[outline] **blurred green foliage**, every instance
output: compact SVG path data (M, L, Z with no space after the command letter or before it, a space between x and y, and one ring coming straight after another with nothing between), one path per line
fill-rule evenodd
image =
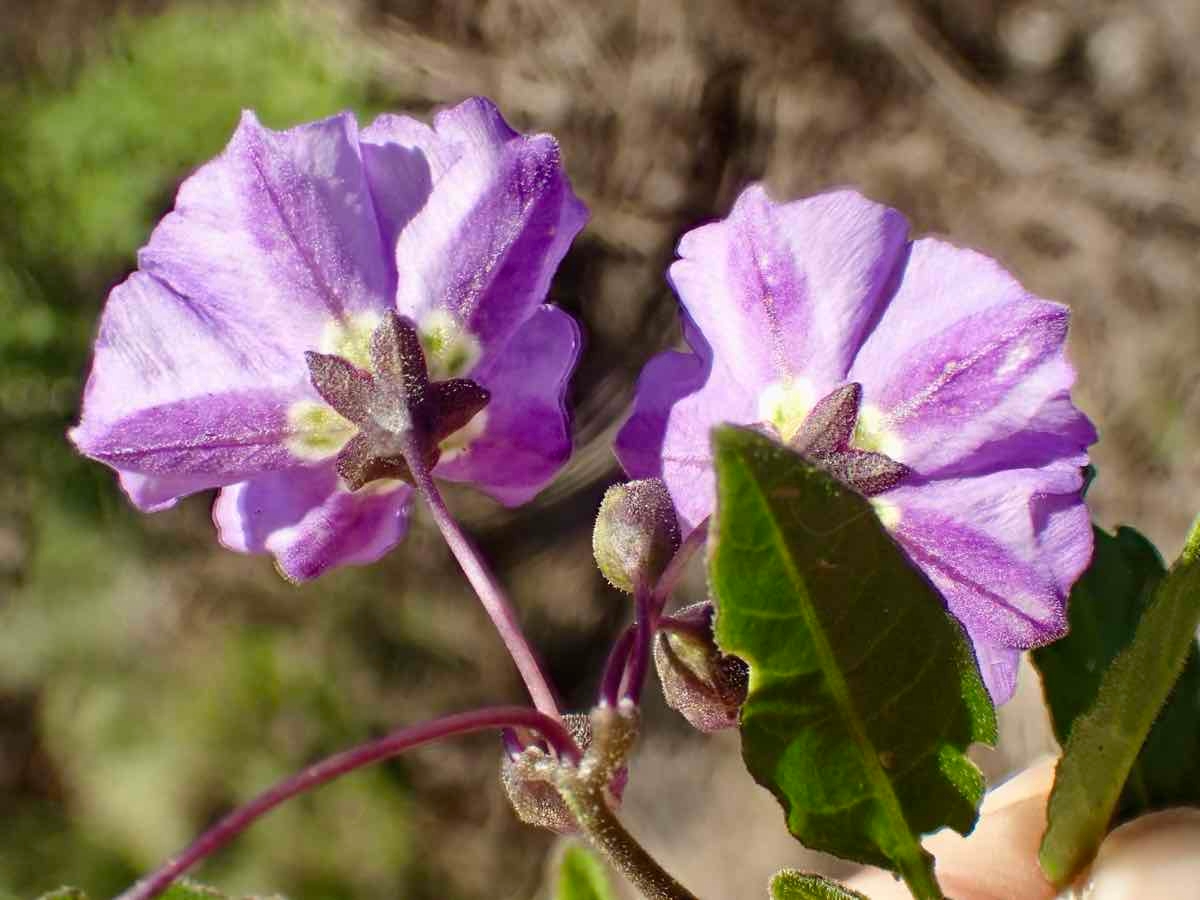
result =
M212 537L199 500L164 526L130 511L106 469L76 457L63 436L75 416L95 324L106 290L135 265L135 255L185 175L224 145L242 108L253 107L266 124L279 127L349 108L367 116L387 101L331 21L303 20L288 6L177 4L158 16L81 24L92 40L76 68L0 87L0 464L0 807L0 898L30 897L67 882L109 897L186 842L211 819L303 763L385 727L347 696L351 686L369 696L376 687L341 641L355 624L371 574L349 573L328 580L318 591L326 610L301 618L294 609L317 595L277 585L265 562L230 573L211 567ZM202 872L225 889L328 898L394 896L401 885L415 885L405 896L447 896L419 886L402 768L369 771L283 809ZM385 652L388 657L405 641L402 621Z

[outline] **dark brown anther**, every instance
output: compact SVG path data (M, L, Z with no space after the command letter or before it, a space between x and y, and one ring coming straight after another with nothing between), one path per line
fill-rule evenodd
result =
M897 486L912 472L910 468L881 453L859 450L844 450L839 452L811 455L810 460L864 496L871 497Z
M850 383L836 389L818 402L808 415L790 442L792 449L805 454L828 453L847 449L854 434L862 395L862 386L857 383Z
M411 320L391 312L371 335L370 350L373 373L364 372L340 356L313 352L306 353L311 380L320 397L341 415L359 427L359 433L344 446L337 456L337 472L353 491L377 479L398 479L413 483L413 476L405 456L415 448L425 466L432 468L440 458L440 443L468 424L486 406L490 398L488 391L468 378L430 383L418 331Z
M415 324L409 319L393 312L388 314L371 335L370 350L376 386L369 406L371 417L381 429L397 436L414 429L418 431L427 430L428 423L422 421L421 415L429 390L429 380L425 357Z
M370 374L359 369L340 356L309 351L305 354L311 382L318 393L335 411L350 421L362 427L369 418L368 407L375 388L374 380Z
M469 379L458 378L440 382L435 382L430 385L428 404L434 413L434 436L440 442L467 425L474 417L485 408L490 399L490 393L484 388Z
M371 441L361 432L350 440L338 454L336 462L337 472L351 490L356 490L375 480L384 479L397 479L412 483L411 471L402 456L384 457L373 455Z

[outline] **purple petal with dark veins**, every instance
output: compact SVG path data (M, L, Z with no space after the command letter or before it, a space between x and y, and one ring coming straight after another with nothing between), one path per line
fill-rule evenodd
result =
M411 491L405 484L384 492L377 488L352 493L341 484L331 463L267 474L223 489L214 504L213 515L222 545L241 553L272 553L281 572L292 581L307 581L334 567L349 564L366 564L378 560L401 541L407 528Z
M837 191L786 204L774 203L757 184L743 192L727 219L690 231L679 243L679 260L670 267L670 279L688 312L713 349L747 390L758 391L770 382L801 375L822 395L842 383L863 337L887 296L895 271L903 259L908 224L899 213L872 202L852 191Z
M572 446L570 424L564 401L566 386L580 353L580 331L572 317L554 307L542 306L511 339L503 352L472 372L472 379L489 392L491 398L481 414L484 429L465 451L442 460L434 472L441 479L468 482L506 505L517 506L534 497L558 472L569 458Z
M1082 465L1086 447L1097 438L1091 423L1073 405L1069 396L1075 373L1065 357L1068 309L1030 296L1001 268L983 255L931 239L915 242L901 285L855 362L850 376L864 385L864 403L879 408L900 443L894 456L928 477L954 477L1014 467L1036 467L1062 458Z
M722 423L754 424L757 417L757 398L732 376L723 361L714 359L702 335L685 319L685 335L696 350L695 354L668 352L654 357L645 367L637 383L634 410L617 435L613 450L630 478L661 477L666 484L675 503L682 531L686 535L712 512L715 502L715 485L710 440L712 427Z
M1083 479L1076 468L1064 465L1045 469L1008 470L986 476L904 485L879 498L897 508L900 518L889 530L941 591L952 613L962 622L975 643L1016 649L1040 646L1062 636L1066 628L1065 603L1071 585L1086 566L1091 556L1092 532L1086 508L1078 501Z
M272 336L249 328L230 328L149 275L137 272L113 290L101 321L80 424L69 433L80 451L126 473L155 477L153 481L130 479L126 485L132 500L144 509L164 508L182 494L238 481L266 468L295 464L284 443L292 433L286 414L291 403L315 396L306 378L282 348L272 342Z
M399 235L396 248L399 277L396 308L419 322L432 309L444 308L454 313L481 343L485 352L496 352L545 299L553 273L587 218L587 210L573 193L562 166L557 143L547 135L523 136L510 129L490 102L477 97L436 116L435 132L460 147L461 155L436 182L426 204L409 219Z
M356 312L384 310L390 303L392 254L385 250L359 152L354 116L345 114L280 132L263 128L252 113L246 112L225 151L186 180L179 190L174 211L164 218L139 256L139 267L167 283L221 333L233 330L255 332L291 351L291 367L303 366L302 351L317 348L326 323Z

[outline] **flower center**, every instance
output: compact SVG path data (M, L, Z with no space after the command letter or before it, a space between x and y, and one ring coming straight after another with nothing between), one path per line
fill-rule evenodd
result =
M889 454L901 445L888 427L884 418L874 406L862 406L862 387L854 382L838 388L818 400L812 386L799 378L769 385L759 397L760 420L777 434L780 440L864 496L871 497L897 487L912 471ZM895 516L889 514L884 523L890 527L895 524Z
M325 330L321 346L331 352L306 353L311 381L324 402L300 401L290 408L288 449L301 460L316 461L336 456L338 473L351 489L391 487L413 479L409 464L432 468L446 451L458 455L484 430L481 413L489 398L488 391L466 378L431 379L421 330L410 320L391 312L386 316L363 316ZM457 367L471 364L469 346L447 331L444 321L434 329L443 335L434 348L443 351L442 359Z
M758 401L758 420L771 426L783 442L790 442L800 429L818 399L815 389L803 378L791 378L770 384L760 395Z
M437 308L426 314L419 323L418 328L422 347L426 357L430 376L436 379L444 379L464 376L473 368L481 354L480 343L460 319L448 310Z

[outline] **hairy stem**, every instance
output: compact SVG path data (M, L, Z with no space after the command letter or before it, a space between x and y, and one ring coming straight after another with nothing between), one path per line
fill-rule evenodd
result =
M581 753L559 719L525 707L493 707L449 716L402 729L327 758L276 784L221 820L177 856L119 896L116 900L151 900L166 891L174 881L194 865L223 847L270 810L293 797L362 767L391 758L407 750L442 738L497 728L527 728L538 732L563 760L578 763Z
M615 707L599 706L591 712L592 742L579 765L561 764L557 768L556 786L584 835L648 900L698 900L663 869L624 827L612 810L609 801L608 790L614 776L626 763L637 737L638 712L634 702L623 700Z
M503 589L478 551L451 514L421 454L410 447L405 448L404 457L410 468L417 490L426 502L444 539L481 601L511 656L537 709L550 716L558 718L560 714L555 692L543 672L537 656L525 637L514 610Z
M598 851L649 900L698 900L695 895L680 884L633 838L610 808L600 788L587 788L576 791L559 788L583 832Z

